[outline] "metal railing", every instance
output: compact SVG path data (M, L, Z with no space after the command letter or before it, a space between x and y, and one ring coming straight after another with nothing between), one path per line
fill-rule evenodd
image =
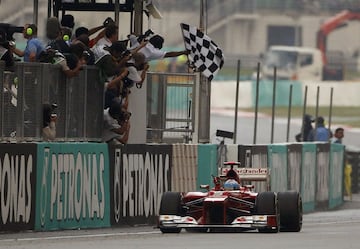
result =
M147 73L147 142L183 142L187 143L191 141L194 130L195 116L195 93L196 75L194 74L182 73Z
M4 65L0 66L0 141L14 141L18 142L31 141L42 141L43 113L43 104L47 103L51 104L56 103L58 107L56 110L58 117L56 127L56 141L101 141L101 137L103 120L103 92L104 86L100 83L98 69L94 66L86 66L79 76L72 78L66 78L59 66L45 63L17 63L14 72L9 72L4 70Z
M0 142L21 142L42 141L43 113L43 104L57 104L56 141L101 141L103 118L104 85L100 83L98 69L94 66L88 66L75 78L66 78L59 66L45 63L16 63L14 72L5 71L3 62L0 66ZM190 142L194 131L195 115L195 91L196 75L185 73L147 73L147 142Z

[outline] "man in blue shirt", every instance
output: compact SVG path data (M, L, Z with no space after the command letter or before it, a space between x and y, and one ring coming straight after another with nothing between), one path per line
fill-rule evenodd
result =
M17 56L22 57L23 57L24 62L34 62L38 61L39 58L41 53L45 50L44 44L37 38L37 26L34 24L25 24L23 34L24 38L28 40L24 51L22 51L14 47L13 51Z
M330 131L324 125L324 118L320 116L316 119L316 129L312 130L309 135L308 141L316 141L325 142L329 142L331 135Z

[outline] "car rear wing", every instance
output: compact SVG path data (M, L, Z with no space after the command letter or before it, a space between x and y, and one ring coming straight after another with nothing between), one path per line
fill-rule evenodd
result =
M232 170L235 170L239 176L240 180L245 181L268 181L269 179L270 173L268 168L235 168ZM221 171L221 176L226 176L227 172L231 169L227 168L222 168Z
M270 189L270 169L266 168L249 168L237 167L241 164L233 163L224 163L224 166L226 166L231 165L238 175L242 185L247 184L250 182L255 182L253 181L260 182L266 182L266 189ZM231 169L230 167L223 167L225 168L221 168L221 170L220 175L222 179L226 178L226 176L227 172Z

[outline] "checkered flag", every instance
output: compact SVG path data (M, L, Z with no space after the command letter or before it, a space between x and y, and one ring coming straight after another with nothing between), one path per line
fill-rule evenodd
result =
M222 50L206 35L195 27L192 27L187 24L181 23L182 32L185 45L185 48L190 51L188 58L193 67L199 71L211 81L224 64L224 60Z

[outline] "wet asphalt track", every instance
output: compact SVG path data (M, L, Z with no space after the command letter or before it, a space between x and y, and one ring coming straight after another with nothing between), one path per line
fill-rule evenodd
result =
M240 233L188 233L184 230L179 234L161 234L160 231L150 226L127 227L89 230L58 231L50 232L27 232L0 234L0 248L23 249L62 249L66 248L87 249L123 248L130 249L141 248L155 249L162 248L183 249L187 248L192 249L205 249L233 248L237 245L241 248L262 248L277 249L281 248L304 249L342 249L351 248L355 249L359 248L360 242L360 194L355 194L351 202L347 196L343 206L336 210L324 212L317 212L304 215L303 228L301 232L295 233L260 234L255 231Z

